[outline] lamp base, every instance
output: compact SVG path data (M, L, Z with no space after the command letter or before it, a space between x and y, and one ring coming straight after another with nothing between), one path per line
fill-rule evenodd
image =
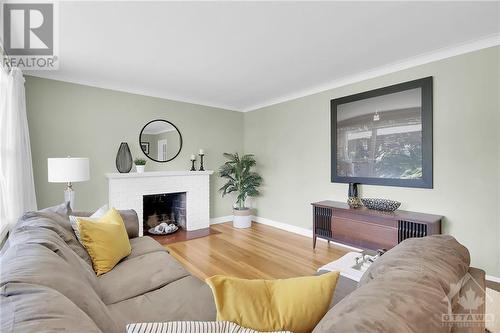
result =
M70 202L70 207L73 211L74 208L75 194L75 192L72 188L72 184L68 182L67 186L64 191L64 199L66 203Z

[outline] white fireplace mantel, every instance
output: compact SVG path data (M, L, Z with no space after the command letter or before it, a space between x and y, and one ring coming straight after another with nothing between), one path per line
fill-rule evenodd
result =
M109 188L109 206L119 209L134 209L137 213L139 218L140 232L141 236L143 233L143 196L147 195L169 193L186 192L186 230L195 230L209 227L209 178L213 171L151 171L153 172L135 173L107 173Z
M150 171L152 172L134 173L106 173L105 176L109 179L132 178L155 177L160 177L183 176L191 176L210 175L214 173L214 171Z

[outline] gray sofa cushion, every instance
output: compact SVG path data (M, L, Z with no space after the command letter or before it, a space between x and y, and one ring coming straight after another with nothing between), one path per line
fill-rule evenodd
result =
M139 222L137 214L135 210L118 210L122 218L129 238L135 238L139 236ZM92 212L76 211L70 214L77 217L89 217L93 214Z
M125 329L126 324L140 322L161 322L177 320L185 320L212 321L216 319L216 310L211 291L209 287L203 282L192 276L188 276L170 283L160 289L108 306L120 329Z
M426 275L431 277L436 280L447 295L450 290L451 283L457 283L467 273L470 263L470 256L467 248L462 245L453 237L449 235L434 235L429 237L407 239L389 251L371 265L362 277L359 283L359 287L381 277L385 278L400 277L400 273L409 273L419 276Z
M350 279L344 276L340 275L337 283L335 289L331 304L330 303L330 308L337 304L343 299L352 293L357 288L358 284L358 282Z
M58 215L62 217L69 216L72 212L72 210L70 206L70 202L65 202L55 206L49 207L39 210L39 212L44 213L50 213Z
M4 333L12 333L16 332L29 333L52 332L70 332L103 333L89 317L72 302L61 294L54 290L43 286L21 283L6 283L0 289L0 331Z
M102 292L101 296L104 304L110 304L122 301L155 290L164 286L169 283L189 275L187 271L174 259L166 252L154 252L128 259L127 258L118 264L109 272L98 277L98 281Z
M398 279L378 278L365 285L360 287L333 307L323 318L313 331L313 333L334 332L381 333L417 333L421 332L444 333L449 333L450 328L442 324L441 315L447 313L448 309L446 294L435 280L428 276L418 276L412 273L402 273Z
M67 244L52 230L44 228L31 228L19 230L9 237L10 245L23 244L40 244L56 254L73 268L78 275L88 283L89 283L98 295L100 295L100 289L96 275L91 266L89 266L86 262L67 246Z
M167 252L167 250L159 243L152 238L148 236L142 237L136 237L130 239L131 251L130 255L126 257L126 261L127 260L149 253L156 252Z
M116 332L116 327L107 308L91 285L72 264L66 261L55 252L40 244L11 244L0 260L1 273L0 280L0 286L12 283L24 283L44 286L53 289L63 295L89 316L102 331L107 332ZM43 309L39 310L43 313Z
M194 278L157 242L149 237L131 238L132 253L121 261L114 269L98 278L93 271L87 253L76 239L70 224L66 207L53 207L46 210L26 214L13 229L8 240L8 246L3 248L0 260L0 279L2 331L11 332L125 332L125 322L144 321L154 318L158 320L186 320L215 320L215 307L210 289L202 282ZM127 225L129 236L137 235L139 225L135 211L120 211ZM114 304L107 306L102 299Z
M57 233L60 238L79 256L89 265L91 265L91 259L84 247L79 243L71 227L68 216L64 216L48 211L49 212L40 211L38 212L34 212L26 213L14 227L10 234L15 234L16 232L28 229L44 228L49 229Z
M457 284L468 271L470 259L468 251L451 236L438 235L421 238L408 239L389 251L376 261L364 274L357 289L347 296L328 312L312 332L365 332L376 333L423 332L448 333L451 328L442 322L442 315L450 313L453 306L454 300L448 301L448 295L453 284Z

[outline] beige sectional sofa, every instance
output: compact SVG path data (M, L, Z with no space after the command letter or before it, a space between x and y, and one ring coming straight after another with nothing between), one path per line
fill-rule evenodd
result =
M120 211L126 225L133 251L111 271L97 278L92 269L89 256L77 240L70 226L67 208L60 206L45 210L26 214L11 231L8 241L1 249L0 274L0 332L88 332L125 332L126 323L143 322L160 322L178 320L216 320L216 311L210 289L205 283L192 276L155 241L148 237L138 237L138 220L134 211ZM475 332L484 332L484 327L480 322L467 327L442 322L443 314L464 312L459 301L464 292L471 289L479 296L484 285L484 271L469 267L469 252L451 236L432 236L420 239L409 239L388 252L374 263L364 275L358 287L352 292L346 292L346 279L340 281L331 308L314 330L315 333L338 332ZM484 314L484 302L475 309L466 309L465 313Z

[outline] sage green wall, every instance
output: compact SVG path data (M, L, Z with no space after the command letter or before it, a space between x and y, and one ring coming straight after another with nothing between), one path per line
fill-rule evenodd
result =
M183 147L180 155L171 162L158 163L148 159L146 170L189 170L191 164L188 158L202 147L205 151L205 170L216 170L223 162L222 153L239 151L243 150L243 114L238 112L97 88L81 85L27 76L26 81L26 91L27 109L35 177L36 194L39 208L45 207L62 202L64 184L47 183L47 158L70 156L90 158L90 181L75 184L77 209L89 210L94 209L107 202L108 184L104 174L108 172L116 172L115 159L120 142L128 142L133 157L145 157L140 149L138 137L141 129L148 121L160 118L168 120L175 124L183 135ZM210 213L211 217L231 215L232 198L221 198L217 190L222 184L215 174L211 176Z
M190 168L189 156L200 148L206 149L206 169L216 169L223 161L221 154L225 151L243 151L256 154L265 183L262 196L255 201L258 216L305 228L311 228L311 202L326 199L345 201L348 185L330 183L330 99L427 76L434 76L434 189L420 189L362 185L362 196L392 198L403 202L402 209L446 215L444 232L451 234L470 249L473 264L487 270L488 274L500 276L500 100L500 46L439 61L245 113L237 112L33 77L26 77L27 106L38 204L40 208L61 202L64 185L47 183L47 158L69 155L90 157L91 163L91 181L75 184L78 209L91 210L107 201L107 183L104 173L115 171L115 155L121 141L128 142L134 157L143 157L138 142L138 134L144 124L152 119L163 118L176 124L182 133L184 145L180 155L173 161L165 164L148 161L147 170L186 170ZM211 217L231 215L232 198L221 199L217 189L222 183L213 175L211 181Z
M256 200L257 216L305 228L311 228L311 202L327 199L345 201L347 193L347 184L330 184L330 99L428 76L434 76L434 189L405 188L381 186L361 186L362 195L366 197L379 197L395 199L402 202L402 209L446 215L444 232L453 235L470 249L473 264L487 270L488 274L500 276L500 148L500 67L500 47L495 47L424 65L249 112L245 114L245 151L254 153L260 163L259 168L266 183L263 189L263 196Z

